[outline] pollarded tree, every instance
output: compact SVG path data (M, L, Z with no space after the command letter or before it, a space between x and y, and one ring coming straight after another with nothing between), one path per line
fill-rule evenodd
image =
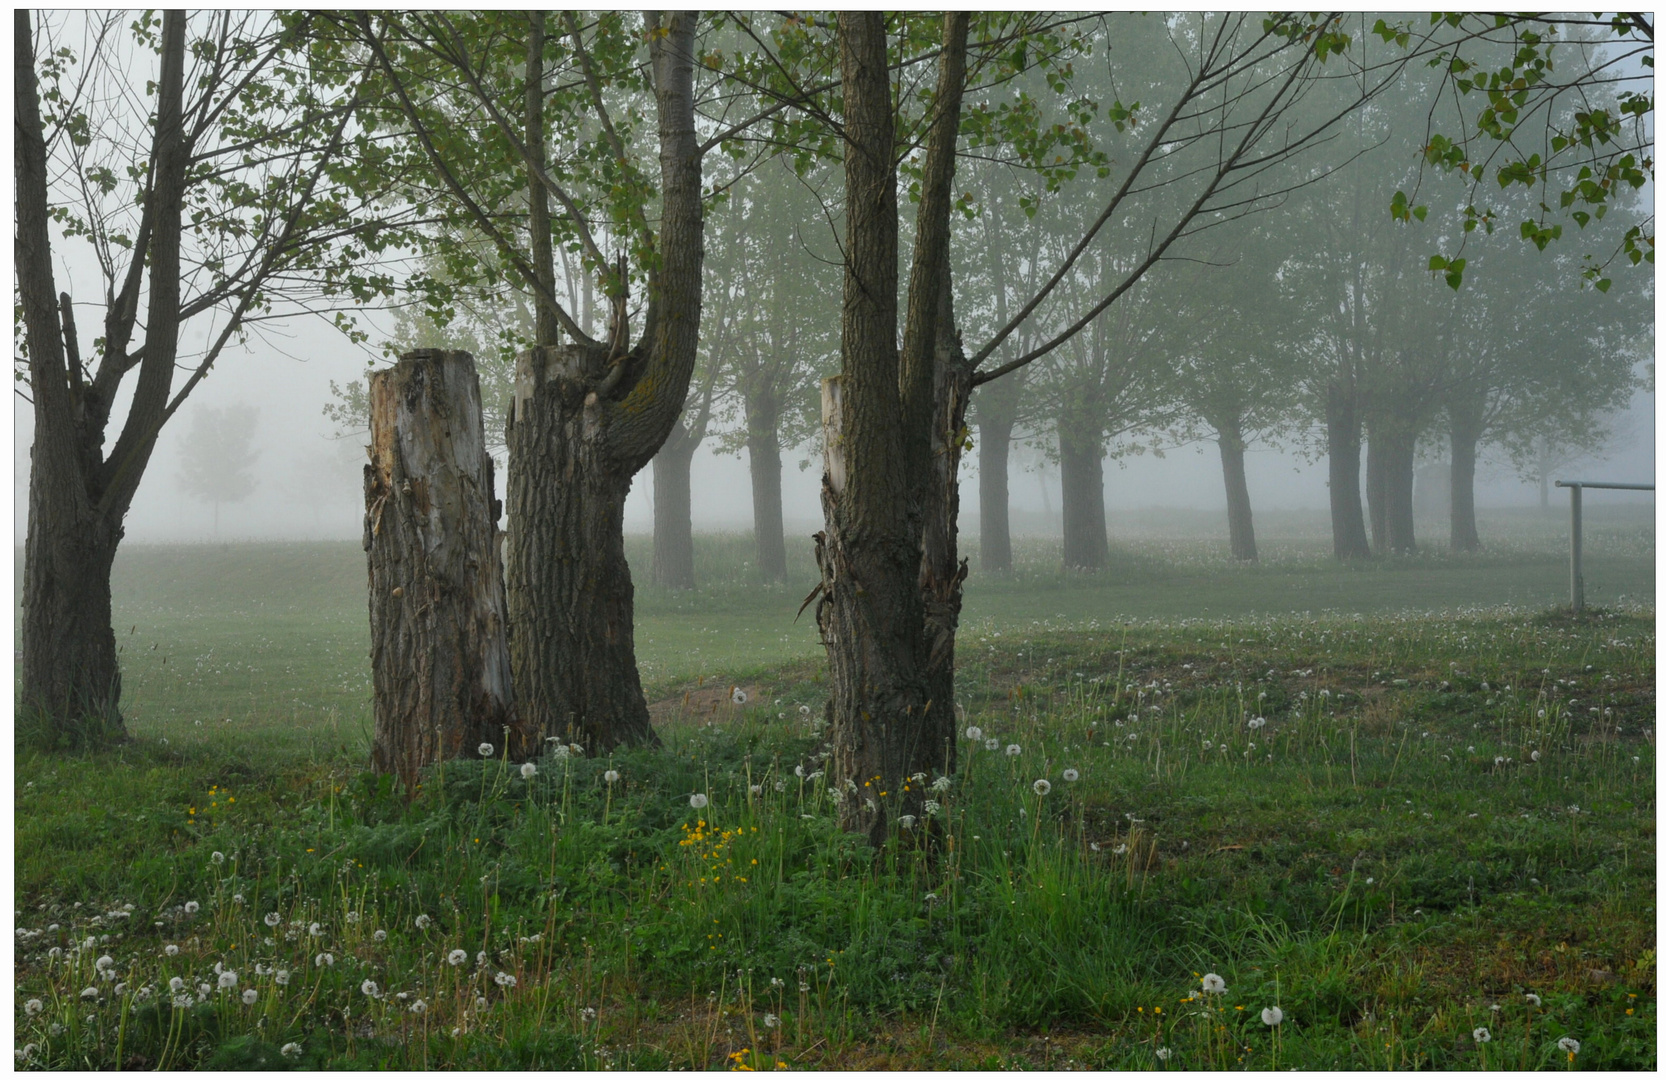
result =
M270 320L381 296L390 284L382 273L365 269L374 254L399 241L404 214L389 212L375 193L398 176L381 140L353 123L353 106L363 87L364 67L341 55L305 53L316 25L313 17L251 12L133 14L73 12L36 19L21 9L15 14L15 286L21 345L18 377L26 382L35 424L23 587L21 700L64 729L88 719L119 730L120 674L110 617L110 572L127 514L161 431L231 345ZM55 268L68 264L78 280L97 279L101 298L58 291ZM99 306L98 333L83 335L78 309ZM200 324L207 345L192 354L180 348ZM118 401L132 393L118 431L110 431Z
M219 514L221 503L239 503L251 492L256 482L252 470L260 454L251 446L260 411L245 403L222 408L200 407L195 410L192 423L183 443L180 481L189 493L213 506L215 536L219 536Z

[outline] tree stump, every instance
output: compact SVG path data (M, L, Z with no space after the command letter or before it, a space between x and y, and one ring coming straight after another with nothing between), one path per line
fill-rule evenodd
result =
M443 759L480 756L482 743L516 759L533 755L539 749L517 721L512 684L498 520L502 505L493 496L493 464L485 446L479 383L472 356L464 351L420 350L403 355L397 365L369 377L371 463L365 467L366 512L363 543L368 556L374 717L373 770L395 773L412 789L420 769Z

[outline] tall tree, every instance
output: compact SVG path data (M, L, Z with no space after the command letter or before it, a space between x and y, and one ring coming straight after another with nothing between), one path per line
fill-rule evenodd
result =
M219 408L198 407L195 411L192 423L183 443L180 480L190 494L213 505L215 537L219 536L219 513L221 504L241 502L250 493L256 483L252 470L259 454L252 445L259 410L247 403Z
M379 205L373 188L395 174L379 137L350 124L364 72L347 57L302 54L314 22L306 16L219 12L191 19L182 11L140 15L127 29L117 13L68 13L38 23L22 9L14 14L15 261L24 371L35 425L23 589L21 701L69 728L86 719L119 730L121 681L110 617L110 572L127 514L160 432L224 352L263 321L330 307L332 296L361 303L387 291L386 275L365 270L372 254L400 240L402 217ZM84 346L75 310L89 301L57 290L54 267L67 261L102 278L102 333ZM125 91L136 62L154 87L154 103ZM183 331L206 323L207 345L198 353L181 353ZM113 440L109 429L117 403L130 386L132 396ZM85 43L78 51L65 42L78 32Z

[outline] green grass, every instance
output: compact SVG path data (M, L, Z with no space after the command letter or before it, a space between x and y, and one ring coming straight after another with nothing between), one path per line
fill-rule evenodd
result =
M361 553L349 545L129 550L117 578L134 742L87 755L19 752L16 767L17 1044L45 1067L755 1067L1432 1068L1565 1067L1562 1036L1580 1040L1577 1068L1656 1067L1653 542L1624 526L1594 544L1614 583L1647 605L1582 619L1534 613L1556 599L1555 553L1523 540L1469 560L1434 557L1339 569L1312 552L1275 553L1262 567L1231 567L1207 541L1123 543L1113 574L1057 575L1039 544L1010 581L973 581L961 640L960 708L997 750L965 740L942 802L943 845L931 852L904 830L877 853L836 832L814 720L825 697L812 628L790 622L803 592L748 582L741 539L703 545L707 587L692 595L639 591L639 645L652 695L674 696L699 677L758 683L764 695L724 722L666 727L664 749L624 751L609 761L546 757L531 779L497 761L436 768L411 804L361 774L366 723ZM1515 610L1465 592L1483 571L1521 590ZM239 974L236 990L194 993L218 964ZM1337 589L1337 604L1304 603L1309 583ZM1222 976L1225 994L1201 994L1204 973ZM1287 1017L1275 1032L1259 1019L1275 1003Z

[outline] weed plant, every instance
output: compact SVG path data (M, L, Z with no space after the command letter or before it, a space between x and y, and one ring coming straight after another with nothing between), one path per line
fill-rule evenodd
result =
M1655 1068L1653 615L1598 613L1582 620L1517 612L1451 617L1265 619L1015 631L975 622L963 632L956 768L912 777L931 797L923 820L898 819L879 849L836 828L838 801L872 794L829 783L822 720L825 688L812 670L781 668L764 694L719 722L664 726L661 745L592 759L555 743L530 767L493 758L435 766L409 794L323 743L279 753L228 733L165 745L154 738L74 753L18 747L15 1053L22 1068L782 1068L911 1066L1153 1068Z

